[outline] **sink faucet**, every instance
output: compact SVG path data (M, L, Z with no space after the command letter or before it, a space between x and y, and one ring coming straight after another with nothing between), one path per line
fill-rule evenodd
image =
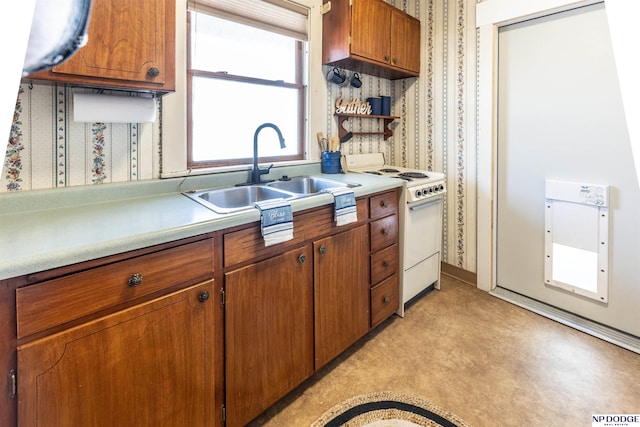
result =
M266 127L270 127L274 129L278 136L280 143L281 149L285 148L285 142L281 132L279 128L275 124L269 123L264 123L257 128L254 135L253 148L253 167L251 171L251 175L250 184L257 184L261 183L260 176L264 174L268 174L270 170L273 165L271 165L265 169L260 169L258 165L258 135L262 129Z

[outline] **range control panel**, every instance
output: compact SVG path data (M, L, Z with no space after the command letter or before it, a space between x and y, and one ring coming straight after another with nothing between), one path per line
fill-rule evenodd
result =
M446 193L445 183L443 182L435 182L417 186L407 188L407 203L415 202L421 200L425 200L434 197L439 196Z

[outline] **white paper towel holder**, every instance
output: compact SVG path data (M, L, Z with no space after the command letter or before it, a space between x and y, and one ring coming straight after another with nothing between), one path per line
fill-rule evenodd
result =
M144 96L146 94L136 94L136 96L118 95L99 93L87 93L75 92L73 95L73 109L75 122L126 123L151 123L156 121L157 113L156 98L151 94Z

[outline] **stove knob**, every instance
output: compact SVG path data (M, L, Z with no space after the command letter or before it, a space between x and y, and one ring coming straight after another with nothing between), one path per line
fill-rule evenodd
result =
M415 195L416 197L420 197L424 194L422 194L422 191L423 190L419 189L415 191Z
M441 184L438 186L438 190L442 191L444 190L444 186L445 185Z
M433 187L429 187L428 192L430 194L432 194L434 192L434 188Z

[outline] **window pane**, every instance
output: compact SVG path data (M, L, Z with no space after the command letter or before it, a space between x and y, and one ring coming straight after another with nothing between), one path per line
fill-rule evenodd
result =
M193 77L192 96L192 161L223 160L252 157L253 151L253 139L256 128L267 121L277 125L282 133L287 147L281 150L276 132L268 127L260 132L258 144L259 157L294 155L298 153L298 89L258 85L240 82L200 77Z
M215 72L226 72L230 74L259 78L269 80L283 80L287 82L295 82L296 63L295 62L296 40L292 38L200 13L193 12L191 44L191 68Z

